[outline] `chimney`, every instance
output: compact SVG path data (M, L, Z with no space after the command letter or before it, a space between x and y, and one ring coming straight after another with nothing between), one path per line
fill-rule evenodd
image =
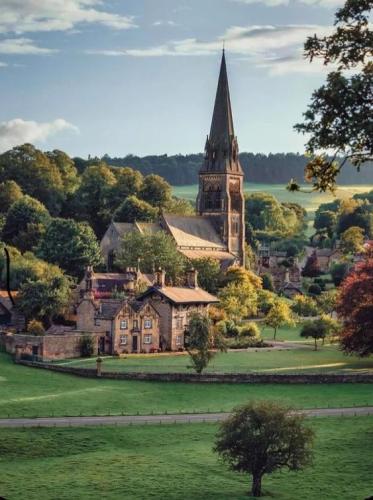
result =
M160 268L159 269L155 274L155 286L161 288L165 286L165 271Z
M85 287L86 285L85 291L87 292L92 290L93 286L93 267L91 266L87 266L86 268L85 275L84 280L85 278Z
M198 288L198 271L194 269L190 269L192 270L187 271L187 286L191 288Z

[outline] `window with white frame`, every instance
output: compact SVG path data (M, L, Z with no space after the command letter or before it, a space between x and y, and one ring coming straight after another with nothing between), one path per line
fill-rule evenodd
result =
M152 328L152 320L150 319L145 319L144 322L144 327L145 329L149 329Z
M120 345L127 345L128 341L128 336L126 335L121 335L120 338Z
M182 337L181 335L177 335L176 338L176 345L178 346L182 345Z
M152 335L150 334L145 334L144 337L144 344L151 344L152 342Z
M124 319L120 321L120 329L123 330L127 329L128 327L128 323L127 319Z
M176 328L178 329L182 329L183 327L183 322L182 317L178 317L176 320Z
M100 320L97 318L95 318L94 322L95 326L100 326Z

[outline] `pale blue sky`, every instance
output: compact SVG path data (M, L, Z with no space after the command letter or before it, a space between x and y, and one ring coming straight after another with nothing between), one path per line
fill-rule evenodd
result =
M293 124L300 120L312 92L326 78L322 66L302 61L302 43L309 34L330 32L335 10L342 2L335 0L52 0L0 0L0 151L24 141L34 142L43 149L60 148L72 155L103 154L122 156L130 153L139 155L201 152L209 129L219 69L222 40L225 40L235 126L241 151L264 152L303 151L304 138L292 131Z

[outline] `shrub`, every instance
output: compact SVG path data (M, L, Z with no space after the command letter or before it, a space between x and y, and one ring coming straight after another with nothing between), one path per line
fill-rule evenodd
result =
M266 273L261 276L262 280L262 286L264 290L267 290L273 292L274 290L274 286L272 276L268 273Z
M87 334L82 336L79 342L79 345L81 357L89 357L93 355L94 349L94 344L93 337Z
M261 339L248 337L243 337L236 339L230 338L232 339L226 339L226 347L229 349L236 349L257 348L270 347L270 345L265 342Z
M260 336L260 330L257 324L256 323L251 321L247 323L241 328L240 333L240 339L245 338L259 338Z
M308 292L310 295L317 296L321 294L322 290L319 284L314 283L313 285L312 283L308 289Z
M28 324L27 329L28 333L32 335L39 336L45 335L45 330L43 325L41 321L35 320L31 320Z

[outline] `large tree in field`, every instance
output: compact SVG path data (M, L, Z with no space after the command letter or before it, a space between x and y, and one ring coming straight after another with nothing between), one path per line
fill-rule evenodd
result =
M199 375L205 369L210 361L214 356L217 350L224 351L225 349L223 338L218 329L213 329L212 321L210 317L196 312L196 313L191 314L187 330L185 334L185 346L191 359L193 368Z
M316 58L321 58L325 65L333 64L337 68L328 74L326 83L314 92L308 109L304 114L304 122L295 126L296 130L310 136L306 147L311 158L306 168L306 179L313 184L313 189L323 191L334 189L337 175L348 159L358 169L365 163L373 159L373 32L371 28L370 17L373 0L347 0L344 6L337 11L335 19L335 30L331 35L320 38L316 36L310 37L305 44L305 56L311 61ZM296 182L290 182L289 189L300 189ZM330 151L334 153L331 158L325 154Z
M279 328L286 325L290 326L294 326L294 321L292 316L292 312L289 306L285 300L281 299L274 300L274 302L265 318L265 322L267 326L273 328L274 334L273 339L276 340L277 332Z
M94 266L98 265L101 261L100 251L97 239L91 227L85 222L77 222L71 219L54 218L48 225L45 232L42 237L36 252L39 257L51 263L59 265L65 271L72 276L80 278L84 275L85 268L89 265Z
M364 261L356 265L354 269L344 280L341 285L339 299L337 305L337 311L343 320L343 326L340 336L340 340L342 347L345 352L362 356L367 356L373 353L373 258L368 256Z
M270 474L278 470L285 469L293 471L300 471L312 461L312 446L314 434L312 430L304 424L304 417L290 412L289 409L270 402L261 402L259 403L250 403L235 409L232 415L222 423L216 437L214 451L220 455L225 463L234 471L250 474L252 478L251 496L260 497L262 493L262 479L265 474Z

